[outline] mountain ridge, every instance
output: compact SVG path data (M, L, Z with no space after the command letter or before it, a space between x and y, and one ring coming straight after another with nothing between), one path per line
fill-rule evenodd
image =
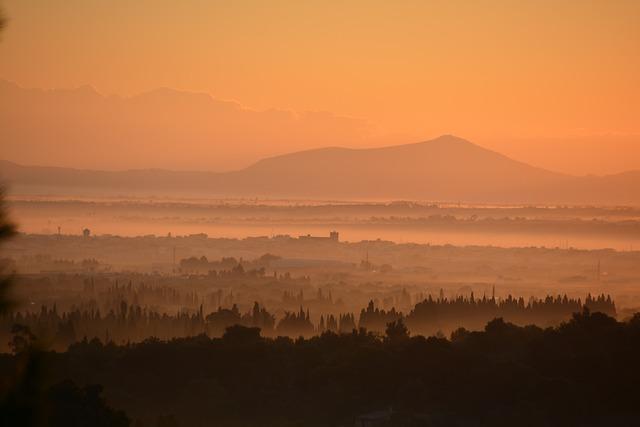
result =
M269 109L251 109L235 101L218 98L208 93L187 91L168 88L153 89L129 96L102 94L89 85L68 89L50 89L26 88L0 78L0 140L2 144L2 157L24 164L45 164L71 167L82 165L89 169L134 169L143 165L163 169L191 170L195 169L236 170L272 154L289 152L300 146L308 148L325 146L327 140L339 145L361 143L367 135L369 123L365 120L322 112Z
M453 135L444 135L432 140L409 144L364 149L333 146L294 152L262 159L245 168L229 172L191 171L176 171L157 168L114 171L52 167L24 166L8 161L0 161L0 175L18 192L33 194L38 191L74 192L79 191L168 194L192 194L229 197L275 197L337 199L373 199L386 200L401 199L493 203L639 204L640 196L633 188L640 188L640 171L629 171L612 175L579 177L550 171L523 163Z

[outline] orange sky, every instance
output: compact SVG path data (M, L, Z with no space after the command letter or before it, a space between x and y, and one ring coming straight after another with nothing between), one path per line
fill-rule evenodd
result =
M233 100L251 110L327 111L337 115L367 120L372 129L366 138L353 138L352 147L414 142L450 132L532 164L572 173L612 173L640 166L640 0L603 1L454 1L325 1L83 0L5 0L3 4L10 21L0 44L0 77L26 87L66 88L89 84L104 94L131 95L161 87L208 93L217 99ZM278 149L305 149L319 144L301 139Z

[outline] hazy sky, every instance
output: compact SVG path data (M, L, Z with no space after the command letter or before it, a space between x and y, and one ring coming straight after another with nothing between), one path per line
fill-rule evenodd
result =
M10 21L0 46L0 77L25 87L67 88L90 84L101 93L129 96L161 87L209 93L217 99L232 100L251 110L325 111L370 122L372 131L366 139L353 140L355 146L413 142L450 132L530 163L573 173L605 173L640 167L640 0L515 1L330 1L82 0L5 0L3 4ZM303 138L292 149L308 148Z

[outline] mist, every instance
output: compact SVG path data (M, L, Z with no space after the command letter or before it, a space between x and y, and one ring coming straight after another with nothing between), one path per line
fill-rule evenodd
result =
M640 224L639 1L542 3L534 1L432 2L255 2L156 2L0 1L0 426L51 427L84 426L109 427L275 427L640 426L637 387L640 379Z

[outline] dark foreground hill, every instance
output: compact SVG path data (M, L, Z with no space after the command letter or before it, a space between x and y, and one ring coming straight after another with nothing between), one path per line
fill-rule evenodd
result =
M583 312L558 328L519 327L497 319L489 322L483 332L455 331L450 340L442 338L409 337L401 324L390 324L384 339L363 331L340 335L330 333L311 339L261 339L258 328L230 327L223 338L211 339L205 336L163 342L152 339L143 343L123 346L101 344L98 340L76 344L65 353L44 353L39 360L47 375L40 385L44 387L70 379L83 388L86 384L102 384L108 405L125 410L136 426L182 425L187 426L351 426L369 416L384 426L627 426L640 424L640 408L637 404L637 385L640 380L640 316L622 324L604 314ZM0 378L7 378L29 353L0 356ZM68 408L79 408L77 392L68 394ZM96 410L107 411L99 404Z
M99 171L46 167L22 166L6 161L0 162L0 174L12 187L14 193L40 194L92 194L197 195L213 197L267 197L333 199L401 199L485 203L640 204L640 172L629 172L615 175L578 177L561 174L530 166L453 136L443 136L427 142L370 149L323 148L268 158L242 170L225 173L201 172L180 172L160 170Z

